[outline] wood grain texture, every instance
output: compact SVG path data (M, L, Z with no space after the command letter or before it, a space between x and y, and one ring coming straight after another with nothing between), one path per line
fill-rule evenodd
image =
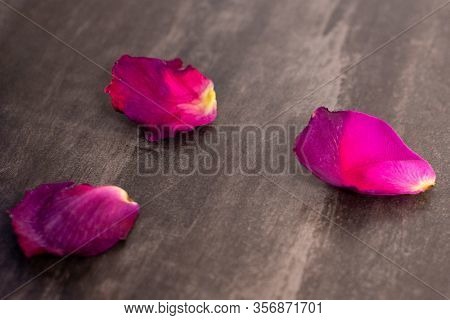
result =
M137 158L149 151L136 146L136 126L112 110L103 89L110 79L109 75L0 3L0 195L0 209L3 213L20 199L24 190L45 182L67 180L97 184L116 184L127 190L137 202L144 203L168 187L166 192L144 207L136 225L128 240L101 256L86 259L70 257L12 295L16 299L106 299L175 299L278 298L301 299L435 299L443 297L329 222L329 218L446 296L450 296L450 182L449 178L450 154L450 76L450 5L297 105L273 122L284 126L295 124L300 129L307 122L314 107L324 104L333 108L355 107L389 121L411 147L431 162L438 175L437 187L429 192L415 197L371 198L328 187L313 177L285 175L270 178L302 200L296 199L263 177L242 175L142 176L137 174ZM215 81L219 102L219 116L215 124L262 124L431 11L445 2L441 0L317 1L284 0L280 1L117 1L108 0L92 1L8 1L11 5L105 68L110 69L115 59L124 53L167 58L179 57L196 66ZM55 262L58 258L38 257L28 260L21 253L11 229L9 217L4 213L0 218L0 295L4 296Z

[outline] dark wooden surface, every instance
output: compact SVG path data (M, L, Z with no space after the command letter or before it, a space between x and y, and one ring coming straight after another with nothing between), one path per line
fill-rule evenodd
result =
M450 24L450 6L445 8L368 58L342 76L305 99L273 122L280 125L297 124L299 129L307 122L314 107L324 104L333 108L355 107L388 120L411 146L431 162L438 174L437 186L425 194L410 197L372 198L330 188L313 177L290 175L269 177L240 175L143 176L137 175L137 157L149 151L136 147L136 126L114 111L103 89L110 79L108 74L0 3L0 209L3 213L20 199L24 190L45 182L67 180L122 186L137 202L144 203L164 191L144 208L129 239L103 255L92 258L69 257L14 293L9 298L173 298L280 298L299 299L442 298L450 296L450 182L449 178ZM317 1L110 1L18 1L8 0L15 8L108 70L118 56L124 53L165 58L179 57L196 66L215 81L219 103L219 116L215 124L262 124L431 11L443 4L445 0ZM18 247L7 214L0 215L0 294L4 297L59 259L51 257L25 258ZM366 243L362 243L332 223L330 219Z

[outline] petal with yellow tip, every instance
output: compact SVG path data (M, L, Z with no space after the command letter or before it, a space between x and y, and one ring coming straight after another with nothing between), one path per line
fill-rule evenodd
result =
M113 107L118 111L123 113L130 119L152 130L153 134L146 137L152 141L174 136L178 131L189 131L196 127L208 124L214 121L217 115L217 102L213 82L195 68L189 65L184 67L181 59L168 60L168 61L155 58L135 57L124 55L117 60L112 71L113 78L110 84L104 89L110 96Z
M432 167L426 160L409 148L391 126L382 120L370 115L355 111L338 111L332 112L323 106L314 111L308 125L297 138L294 149L301 164L322 180L332 185L352 189L360 193L374 195L386 195L415 194L425 191L435 184L436 176Z

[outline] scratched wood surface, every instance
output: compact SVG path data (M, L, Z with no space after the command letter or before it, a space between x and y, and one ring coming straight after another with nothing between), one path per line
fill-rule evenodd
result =
M129 239L101 256L90 258L70 257L58 263L58 258L44 256L26 260L17 245L7 213L0 216L0 296L16 299L135 299L279 298L302 299L440 299L450 296L450 180L450 110L450 6L447 6L379 50L372 51L443 4L445 0L315 1L137 1L59 1L6 1L24 16L15 13L1 1L0 6L0 211L5 212L19 200L25 190L45 182L68 180L98 184L116 184L126 189L135 200L145 205ZM137 144L141 139L135 125L111 109L109 99L102 91L111 78L101 67L110 70L115 59L124 53L170 59L177 56L196 66L215 81L219 104L219 116L212 128L225 124L264 124L297 101L294 107L270 123L282 126L305 126L314 107L324 105L337 109L355 107L388 120L409 144L431 162L438 175L437 187L423 195L407 197L371 198L328 187L313 177L297 174L268 176L236 174L198 175L141 175L138 169L139 160L148 156L150 145L142 148ZM24 15L72 47L67 47L26 19ZM226 162L233 158L219 145L219 160ZM367 55L360 64L346 68Z

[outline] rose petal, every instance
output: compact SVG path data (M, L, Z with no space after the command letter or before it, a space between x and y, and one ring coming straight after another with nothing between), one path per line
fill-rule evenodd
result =
M297 138L296 142L295 151L301 164L322 180L334 186L350 188L364 194L383 195L416 194L426 190L435 184L435 172L429 163L409 148L395 131L385 122L377 118L360 112L350 111L343 111L331 112L324 107L319 107L313 114L308 125Z
M194 127L209 124L217 117L217 105L213 82L191 66L184 67L181 59L167 61L154 58L136 57L124 55L115 63L112 72L113 78L110 84L104 89L110 96L113 107L118 111L123 113L130 119L140 124L145 125L153 129L153 135L148 138L152 141L173 136L176 132L192 130Z
M107 250L120 240L126 238L138 215L139 205L129 199L127 194L123 189L113 186L101 186L97 187L86 184L75 185L72 181L60 183L44 184L32 190L26 192L22 200L10 212L13 228L18 238L19 245L27 257L45 253L49 253L60 256L70 254L76 254L84 256L90 256L99 254Z

